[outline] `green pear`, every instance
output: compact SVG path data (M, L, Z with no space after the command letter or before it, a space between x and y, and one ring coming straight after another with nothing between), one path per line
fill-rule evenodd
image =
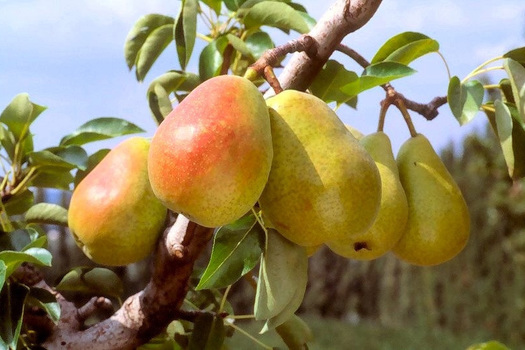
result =
M360 234L369 229L378 212L381 193L381 186L379 172L372 158L353 136L326 103L313 95L293 90L287 90L267 100L270 111L274 153L274 157L268 182L259 201L266 224L276 229L288 239L302 246L318 246L328 241L338 240L346 237L350 234Z
M359 235L354 235L340 241L326 243L334 252L345 257L361 260L371 260L379 257L391 250L401 237L404 232L408 216L408 208L407 199L399 178L399 173L389 137L383 132L377 132L363 137L360 142L376 162L381 178L382 190L380 210L374 223L368 231Z
M133 137L122 142L109 152L101 161L78 185L73 192L68 213L68 222L71 232L77 243L88 257L98 263L106 265L126 265L140 260L146 257L154 248L155 243L165 224L167 210L155 196L149 183L147 169L147 159L150 141L141 137Z
M393 250L394 254L401 259L414 265L436 265L450 260L462 250L468 241L470 229L470 220L467 206L459 188L428 140L424 135L419 134L405 142L400 148L397 159L401 182L407 197L409 209L409 216L405 232Z
M345 125L345 126L350 133L358 140L361 140L364 136L364 134L360 131L354 127L350 125L346 124Z
M252 82L244 78L236 76L220 76L205 81L189 94L166 118L161 124L153 137L149 157L149 175L154 193L168 208L187 217L198 224L208 227L220 226L236 220L250 210L257 201L267 181L273 156L269 114L263 96Z

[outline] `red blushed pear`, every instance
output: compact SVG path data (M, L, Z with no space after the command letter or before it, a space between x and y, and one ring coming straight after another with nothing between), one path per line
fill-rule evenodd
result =
M150 143L147 139L140 137L133 137L122 142L109 152L106 156L78 185L73 192L69 208L68 219L70 230L77 243L88 257L98 263L106 265L126 265L140 260L146 257L154 248L155 243L164 226L167 210L155 196L149 183L147 171L147 157Z
M236 76L220 76L205 81L194 90L166 117L157 130L152 140L148 164L149 176L154 193L168 208L187 217L198 224L209 227L214 227L226 224L239 218L252 208L262 192L269 175L273 154L270 124L268 110L262 95L253 83L244 78Z

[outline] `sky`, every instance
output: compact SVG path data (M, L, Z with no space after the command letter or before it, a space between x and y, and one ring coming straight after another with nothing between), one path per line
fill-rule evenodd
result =
M145 136L152 136L156 127L149 110L145 96L150 81L167 70L179 68L173 44L163 53L146 78L145 83L138 83L125 64L123 50L125 38L137 19L145 14L154 13L177 16L180 1L168 0L0 0L0 111L18 94L26 91L33 102L49 107L32 126L36 149L57 145L63 135L68 134L90 119L106 116L124 118L147 130ZM360 30L348 36L342 41L369 59L389 37L405 31L417 31L436 39L453 75L462 78L487 59L498 56L513 48L525 45L525 0L506 0L498 2L486 0L446 0L427 2L416 0L385 0L369 23ZM418 71L411 77L392 83L396 89L412 100L426 103L436 96L446 96L448 77L444 63L436 53L419 59L410 66ZM438 117L430 122L413 113L416 129L427 136L436 148L440 149L452 142L458 143L468 133L482 129L486 119L480 112L474 121L461 128L446 106L442 106ZM361 94L357 110L343 107L337 111L341 119L366 133L373 132L376 128L380 101L385 95L380 87ZM385 130L390 136L395 151L409 135L399 112L392 108L387 115ZM312 17L319 19L332 1L303 0L299 2L305 5ZM360 73L361 69L347 57L336 55L345 66ZM98 142L88 147L88 151L117 144L118 140ZM275 39L277 45L297 36L293 31L290 37L279 34ZM198 57L194 54L189 66L196 70ZM497 81L503 76L495 74L493 79ZM202 47L203 43L198 43L197 49Z

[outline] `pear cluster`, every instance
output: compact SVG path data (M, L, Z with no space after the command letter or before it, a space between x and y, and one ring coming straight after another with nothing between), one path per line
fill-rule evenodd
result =
M419 265L434 265L451 259L465 246L469 232L468 210L459 189L424 135L418 135L405 142L395 160L388 136L383 131L364 136L354 129L344 125L331 108L320 99L308 93L288 90L266 100L251 81L237 76L220 76L208 80L197 87L164 119L151 140L133 138L116 147L86 177L74 191L69 214L71 231L84 252L96 262L117 265L138 261L150 252L164 224L167 209L184 215L202 226L215 227L230 223L240 218L258 204L266 227L274 229L290 241L312 253L323 244L344 257L366 260L374 259L391 251L405 261Z

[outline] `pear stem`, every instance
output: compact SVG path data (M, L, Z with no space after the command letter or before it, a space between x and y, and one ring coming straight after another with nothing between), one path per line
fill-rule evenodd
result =
M265 79L269 84L272 88L274 90L275 94L278 94L283 91L282 87L271 66L266 66L263 71L263 75Z
M411 136L413 137L417 136L417 131L416 131L412 121L409 113L403 100L398 98L394 102L394 103L400 111L401 112L409 130Z

